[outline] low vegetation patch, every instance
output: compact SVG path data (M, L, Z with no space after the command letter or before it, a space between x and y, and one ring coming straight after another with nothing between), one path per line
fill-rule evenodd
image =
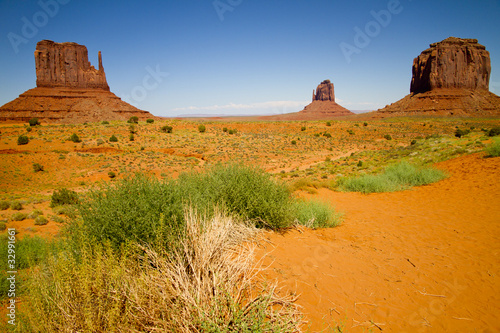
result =
M69 190L65 188L61 188L63 189L56 190L52 193L50 207L54 207L64 205L70 205L77 204L79 201L78 195L75 191Z
M499 157L500 155L500 139L496 138L495 138L491 144L486 148L487 156L490 157Z
M374 193L377 192L390 192L408 189L414 186L420 186L436 182L445 178L446 174L440 170L428 167L418 167L403 161L391 166L387 167L383 173L376 175L363 175L351 178L342 178L338 183L338 188L343 191L350 192Z

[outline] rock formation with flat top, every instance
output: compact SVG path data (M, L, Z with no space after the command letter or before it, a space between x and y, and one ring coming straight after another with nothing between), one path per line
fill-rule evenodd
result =
M313 89L312 102L299 112L285 114L272 116L265 116L259 117L259 119L272 120L327 120L334 117L354 115L355 114L346 109L335 102L334 85L329 80L325 80L317 86L316 90Z
M440 42L431 44L430 48L422 52L413 62L410 94L400 100L377 111L374 115L378 117L418 115L454 116L491 116L500 115L500 97L489 91L489 81L491 69L489 52L475 39L465 39L450 37Z
M335 102L334 87L333 83L330 82L330 80L325 80L320 84L319 84L316 90L316 93L313 89L313 97L312 101L330 101Z
M462 39L453 37L449 37L441 42L431 44L429 49L422 52L418 57L414 59L412 71L413 74L410 91L412 93L421 93L435 89L442 88L460 88L474 90L489 90L489 81L491 69L489 53L484 46L479 44L477 39Z
M97 70L92 66L88 60L88 52L86 46L73 43L57 43L48 40L44 40L37 43L35 54L35 58L37 82L37 87L59 87L86 88L110 90L106 80L104 69L102 65L102 59L101 52L98 53L99 61L99 67Z
M57 43L47 40L43 40L37 43L36 50L34 54L35 58L37 81L37 87L24 92L16 99L0 107L0 121L17 122L25 122L32 118L38 118L43 122L73 123L94 122L105 120L127 120L132 116L136 116L142 119L155 117L148 112L141 110L123 101L110 91L102 63L102 56L99 50L99 66L97 70L88 61L88 52L86 46L73 43Z

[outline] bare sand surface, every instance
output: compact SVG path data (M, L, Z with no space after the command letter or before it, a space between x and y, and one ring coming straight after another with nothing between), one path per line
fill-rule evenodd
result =
M359 193L343 193L322 189L314 196L328 201L345 213L344 223L337 228L318 230L292 230L284 234L266 233L257 254L269 268L264 274L267 279L277 279L283 286L283 291L300 294L297 302L305 313L308 331L328 331L338 325L344 326L344 332L500 332L500 158L484 158L482 154L474 154L439 163L435 167L448 171L450 177L437 183L400 192L364 195Z

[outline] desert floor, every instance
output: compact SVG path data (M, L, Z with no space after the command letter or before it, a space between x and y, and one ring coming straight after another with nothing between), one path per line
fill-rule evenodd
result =
M268 280L277 280L283 288L281 292L296 294L305 317L307 330L330 332L499 332L500 325L500 158L485 158L484 148L492 141L485 134L487 129L500 124L499 119L470 119L414 118L365 121L260 122L240 121L204 121L206 132L198 132L200 121L164 120L130 126L126 123L71 125L44 125L28 130L25 125L0 124L0 200L21 202L24 208L20 212L9 209L0 211L0 221L17 230L19 239L27 236L56 237L68 216L49 207L50 197L55 189L66 187L81 192L131 176L136 172L146 172L158 177L175 177L183 172L200 171L212 164L233 161L259 166L291 186L296 195L328 201L345 216L342 225L331 229L311 230L303 228L288 230L282 233L264 232L264 241L259 242L258 255L267 270L263 274ZM334 191L336 180L341 177L381 171L385 166L403 159L413 163L431 165L449 172L449 177L437 183L399 192L375 194L346 193ZM36 226L28 214L37 209L50 220L47 225ZM457 128L471 129L471 133L461 138L453 136ZM28 145L17 145L17 137L26 133L30 138ZM14 221L11 217L18 212L28 215L24 220ZM164 133L160 130L163 125L173 126L173 133ZM34 172L33 163L42 164L44 171ZM75 132L82 142L73 142L68 139ZM119 138L117 143L108 142L113 133Z
M320 230L293 230L284 234L268 233L259 250L259 257L264 256L264 266L270 266L265 277L285 283L287 291L300 295L297 303L302 306L311 330L318 331L330 327L343 327L349 332L379 331L396 332L500 332L500 158L484 159L479 153L440 163L436 166L449 172L450 178L434 184L400 192L376 194L343 193L322 189L316 196L323 198L345 211L345 221L340 227Z

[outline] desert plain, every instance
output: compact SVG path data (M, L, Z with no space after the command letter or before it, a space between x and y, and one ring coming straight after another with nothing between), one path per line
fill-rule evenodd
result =
M495 332L500 330L500 268L498 258L500 251L500 158L487 156L485 150L494 140L486 134L491 129L500 125L498 118L464 118L424 117L373 119L360 115L317 121L252 121L236 118L214 119L156 119L135 124L119 121L78 124L43 124L31 127L21 124L0 124L0 201L21 202L22 210L7 209L0 211L0 218L7 228L15 228L19 239L36 236L56 240L68 220L68 212L50 208L50 197L56 189L67 188L83 194L90 189L132 177L138 171L160 178L175 178L184 172L202 171L209 166L233 161L258 167L273 175L277 181L286 183L297 197L318 199L332 205L343 217L339 227L314 230L299 226L277 232L263 230L257 241L257 260L263 264L263 279L278 282L280 293L297 296L296 304L304 316L303 331L321 332ZM447 177L439 182L402 191L366 194L338 191L338 179L369 173L378 174L386 167L403 160L418 165L428 165L444 171ZM46 225L36 225L30 215L35 210L49 220ZM18 137L23 134L29 137L29 144L18 145ZM468 134L456 137L457 129L468 130ZM24 218L16 222L13 214L24 213ZM164 131L166 125L171 127L171 134ZM79 140L69 139L75 133ZM109 142L114 134L117 142Z

